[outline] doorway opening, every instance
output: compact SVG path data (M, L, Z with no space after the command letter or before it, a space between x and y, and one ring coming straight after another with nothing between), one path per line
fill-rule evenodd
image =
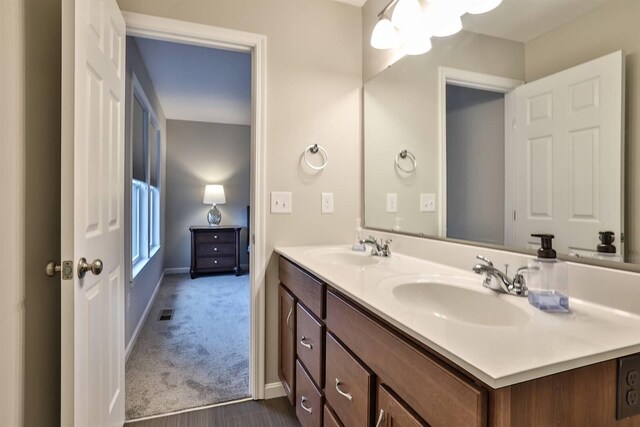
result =
M510 176L513 172L511 157L513 138L513 90L523 83L517 80L467 71L441 67L439 83L440 109L441 194L440 233L441 237L481 242L488 245L508 245L511 234L512 190L513 181ZM477 215L478 208L487 211L482 215Z
M132 216L125 237L125 260L131 260L130 276L125 293L126 386L125 409L127 420L143 419L249 399L264 398L263 362L264 270L262 240L262 143L263 85L257 79L264 64L263 38L212 27L181 28L182 22L124 13L127 24L126 57L127 81L125 147L126 158L125 211ZM212 200L211 184L219 191Z

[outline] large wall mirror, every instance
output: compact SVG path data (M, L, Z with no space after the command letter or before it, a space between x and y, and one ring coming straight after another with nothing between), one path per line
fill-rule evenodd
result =
M640 123L640 30L640 0L588 0L574 1L504 0L498 8L484 15L463 15L463 31L449 37L432 39L433 47L427 54L404 57L364 84L364 155L365 225L369 228L461 241L525 252L538 248L539 240L530 236L535 233L554 233L557 252L581 260L635 269L640 268L640 135L637 128Z

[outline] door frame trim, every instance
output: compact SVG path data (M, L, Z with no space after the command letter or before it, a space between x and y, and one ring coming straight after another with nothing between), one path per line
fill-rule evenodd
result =
M251 290L250 313L250 390L253 399L263 399L265 395L265 277L266 273L265 256L266 168L266 125L267 103L266 91L267 73L267 37L263 35L196 23L130 12L122 11L126 26L127 35L199 46L252 53L252 100L251 145L251 219L252 229L250 259L250 286Z
M440 196L439 201L439 236L442 238L447 238L447 217L446 144L446 84L506 94L511 92L524 83L523 81L499 76L445 67L439 67L438 92L438 99L439 103L438 114L438 143L440 152L439 163ZM511 133L505 133L505 145L510 139Z

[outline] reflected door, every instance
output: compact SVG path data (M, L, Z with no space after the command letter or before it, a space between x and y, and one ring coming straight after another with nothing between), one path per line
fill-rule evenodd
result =
M618 252L623 254L620 236L623 229L623 54L619 51L519 87L515 90L516 108L515 195L514 243L517 247L536 249L540 241L529 236L533 233L550 233L556 235L555 244L558 252L588 256L596 252L599 231L613 231L616 235Z

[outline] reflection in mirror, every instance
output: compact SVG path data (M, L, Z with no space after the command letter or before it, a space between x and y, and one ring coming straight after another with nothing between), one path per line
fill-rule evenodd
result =
M557 252L583 259L640 263L640 213L635 207L639 186L640 153L635 129L640 120L637 106L640 90L635 84L640 39L634 25L640 17L640 2L625 0L587 0L569 10L563 2L540 2L532 0L505 0L496 10L480 16L463 15L463 31L453 36L432 39L433 49L424 55L404 57L366 83L364 88L365 226L374 228L502 246L517 250L531 250L539 246L531 233L554 233Z

